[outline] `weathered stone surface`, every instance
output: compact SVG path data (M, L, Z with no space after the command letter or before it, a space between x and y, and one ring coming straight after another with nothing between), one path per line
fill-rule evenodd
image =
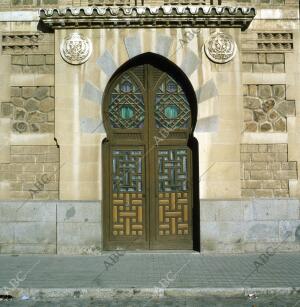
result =
M28 122L31 123L41 123L47 121L47 115L38 111L33 111L35 112L30 112L28 115Z
M46 64L54 64L54 55L46 55Z
M257 96L248 96L244 97L244 110L247 110L247 120L245 117L244 120L245 124L244 125L246 131L257 132L286 132L286 117L291 116L295 116L295 102L291 101L281 100L285 98L285 85L248 85L247 92ZM260 124L256 130L252 124L248 129L249 124L249 120L251 116L250 112L252 112L253 121ZM255 104L256 99L260 99L261 105Z
M283 64L274 64L273 67L273 72L276 73L284 73L285 71L285 65Z
M42 133L53 133L54 131L54 123L41 123L40 126L39 131Z
M271 121L273 121L277 119L277 117L278 119L280 115L274 110L270 111L272 112L269 112L268 116Z
M284 63L284 54L282 53L277 53L279 54L273 53L271 53L266 55L267 57L267 63Z
M48 97L44 99L40 102L39 109L40 111L46 113L50 111L53 111L55 106L54 103L54 99L50 97Z
M31 112L32 111L37 111L39 107L39 101L35 100L37 99L31 98L25 102L24 107L27 111Z
M20 121L21 122L17 122L13 123L13 129L18 132L21 133L27 132L28 130L28 126L26 122Z
M259 85L258 88L258 96L264 99L267 98L273 97L272 96L272 89L270 85Z
M249 96L257 96L257 85L251 85L247 86L249 89Z
M285 132L286 130L286 121L281 118L277 120L274 124L274 130L276 131Z
M201 211L200 216L205 218L200 222L202 242L207 242L201 246L206 251L217 251L217 247L220 242L240 242L240 252L246 250L253 241L253 251L264 251L269 247L271 242L279 242L277 251L285 250L286 247L282 244L283 241L292 242L296 242L300 241L300 220L299 216L300 208L299 200L267 199L254 199L252 200L233 200L225 202L220 200L206 200L202 202ZM234 214L236 226L233 226L227 218L230 218L230 213L228 217L226 212L230 212L230 208L238 208L237 215ZM251 190L242 190L247 193L251 193ZM225 247L220 247L223 252ZM275 181L274 184L279 185ZM224 240L219 240L224 237Z
M20 107L22 107L24 104L24 100L22 98L18 97L13 97L12 96L11 101L13 104L14 105Z
M19 65L25 65L27 64L27 60L25 55L16 55L12 56L12 64Z
M28 65L41 65L45 64L45 56L43 55L28 55Z
M81 223L100 222L101 214L100 210L101 208L99 202L75 202L69 201L71 202L65 202L61 204L58 208L57 214L57 218L58 222L70 223L79 222Z
M48 121L53 123L54 119L54 98L49 95L54 95L54 91L52 87L40 87L26 86L24 87L12 87L11 94L20 96L12 96L11 98L12 106L11 115L8 116L13 119L13 130L21 133L30 132L37 133L35 132L45 133L54 132L53 125L51 124L47 124ZM35 114L28 115L28 113L38 111L38 110L42 111L43 115L39 113ZM40 127L36 122L43 123L45 124ZM35 123L29 125L30 121Z
M41 100L47 97L48 96L50 96L49 87L37 87L35 90L34 94L34 98L38 98L36 99Z
M251 241L257 242L260 241L277 242L279 238L278 237L278 230L279 232L278 223L276 222L251 222L253 223L249 223L249 228L246 233L245 236L246 240Z
M34 95L35 87L23 87L22 90L22 97L26 99L29 98L33 97Z
M270 123L266 122L264 124L263 122L260 126L261 131L263 132L267 132L272 130L272 127Z
M268 64L253 64L253 71L256 72L268 73L272 72L272 65Z
M273 96L280 99L285 99L285 85L275 85L271 88L273 88Z
M295 102L293 101L283 101L278 105L277 110L280 114L286 117L291 116L295 116Z
M30 131L36 133L34 132L39 132L40 130L40 126L37 124L36 123L28 125L30 126Z
M12 87L10 88L11 90L11 96L20 96L21 94L21 88L19 87Z
M55 117L55 113L56 112L52 111L48 113L48 122L54 122Z
M252 132L256 132L258 128L258 124L255 122L246 122L245 125L245 131Z
M243 60L243 62L250 63L258 63L258 57L257 53L244 53L242 58Z
M2 102L1 105L1 113L3 117L7 117L12 115L13 113L13 107L11 103L6 103Z
M265 113L266 113L272 109L275 105L275 99L271 98L266 100L262 103L262 108Z
M24 120L26 115L26 111L23 109L19 109L19 108L15 110L15 119L18 120Z
M247 63L243 63L242 66L242 70L245 72L252 72L252 64Z
M263 111L259 110L255 110L254 112L253 110L254 120L257 122L261 122L265 121L266 117L266 115Z
M242 144L241 147L241 173L242 197L267 197L271 198L276 197L289 197L289 186L288 179L297 179L297 163L294 161L288 161L287 152L287 144Z
M250 110L244 109L244 121L252 121L253 119L253 114Z
M254 109L260 108L261 106L261 100L259 98L255 97L244 97L244 104L245 108Z
M90 246L100 241L101 228L99 223L73 223L58 223L57 227L58 235L58 243L57 241L58 246L67 245L81 245Z

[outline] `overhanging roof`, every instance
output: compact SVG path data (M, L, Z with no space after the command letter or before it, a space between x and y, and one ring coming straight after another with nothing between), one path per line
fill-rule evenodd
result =
M42 22L52 29L69 28L134 28L141 27L145 28L150 27L166 27L179 28L183 27L206 28L239 28L246 30L257 13L254 8L237 7L203 6L190 5L186 6L177 5L175 6L162 6L152 7L138 6L132 7L128 6L118 7L67 7L69 8L40 9L39 14Z

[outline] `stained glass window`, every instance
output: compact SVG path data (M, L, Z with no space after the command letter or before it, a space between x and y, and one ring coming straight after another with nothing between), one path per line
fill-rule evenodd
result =
M155 99L155 119L157 128L166 128L170 129L179 128L186 128L188 125L190 117L190 109L188 101L180 85L168 75L163 81L158 88L156 92Z
M133 79L131 75L125 73L121 78L114 88L111 94L110 102L109 107L109 114L111 126L114 128L139 128L143 127L144 123L145 112L143 95L140 88Z
M140 150L113 150L112 155L112 166L113 188L113 192L142 192L142 170L143 152Z
M174 149L170 150L158 150L159 186L159 191L162 192L183 191L187 191L187 150L183 149Z

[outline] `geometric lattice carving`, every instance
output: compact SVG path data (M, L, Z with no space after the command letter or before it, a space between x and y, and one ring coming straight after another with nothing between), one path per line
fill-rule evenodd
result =
M133 80L131 76L127 73L124 73L121 78L114 88L111 94L111 99L109 107L109 114L111 126L114 128L138 128L143 127L144 123L145 110L144 109L144 101L143 96L141 90Z
M112 150L112 174L113 188L113 192L142 192L142 185L143 155L143 150Z
M142 194L134 193L113 193L112 208L112 221L113 219L112 228L112 232L114 236L141 236L144 234L143 215L143 211L144 206L142 196Z
M285 32L281 33L275 32L276 33L265 32L261 32L256 34L258 39L257 43L258 49L265 50L286 50L288 51L293 49L293 33L289 33Z
M171 150L158 150L159 175L159 191L162 192L183 191L187 191L187 180L188 176L187 165L187 149L173 149Z
M159 235L186 235L189 233L188 228L189 225L188 220L189 219L188 212L188 197L186 192L177 193L173 192L174 193L159 193Z
M155 113L156 127L159 128L175 129L176 128L186 128L188 124L190 117L190 109L188 101L180 85L173 79L169 76L167 76L160 85L157 90L155 97Z
M9 33L5 34L3 32L2 37L2 52L5 54L26 53L28 52L30 53L38 51L39 43L39 42L42 38L44 36L37 32L21 32L23 33L13 34Z

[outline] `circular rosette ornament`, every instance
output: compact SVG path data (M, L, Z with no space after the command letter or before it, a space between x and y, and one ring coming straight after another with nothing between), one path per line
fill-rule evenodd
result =
M233 59L236 53L237 47L235 42L232 37L228 34L221 32L214 32L209 38L206 42L204 46L204 49L207 56L210 60L216 63L223 64L228 62Z
M92 52L92 44L90 40L90 39L79 33L75 32L64 38L60 46L60 50L62 58L68 63L76 65L81 64L87 61L90 56Z

